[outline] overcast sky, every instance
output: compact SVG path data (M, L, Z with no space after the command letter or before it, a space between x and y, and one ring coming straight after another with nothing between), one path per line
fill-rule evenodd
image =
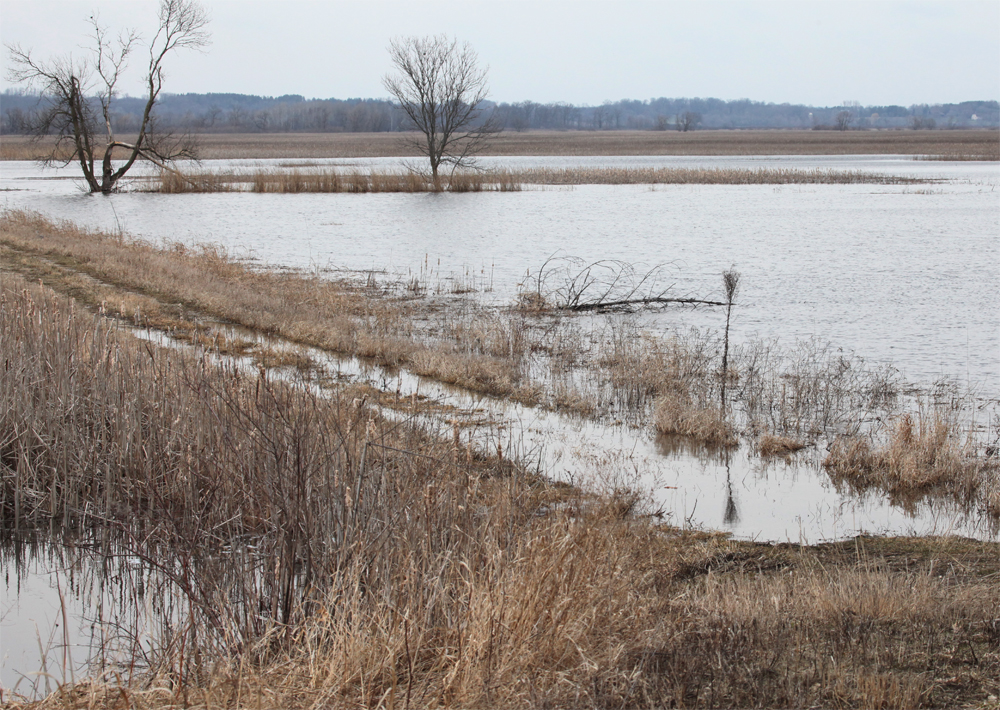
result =
M264 95L301 94L310 98L383 97L381 77L391 69L385 48L392 37L444 33L470 42L489 69L491 96L496 101L560 101L593 105L608 100L666 97L709 97L834 106L853 99L865 105L931 103L1000 98L1000 3L996 0L737 0L733 1L533 0L452 1L204 0L211 17L212 46L204 53L180 52L168 61L167 92L231 92ZM135 27L151 38L156 22L156 0L0 0L0 40L33 49L38 57L84 52L88 30L85 20L96 9L102 23L112 28ZM3 50L1 88L9 88L7 52ZM141 94L141 86L134 81L123 87L126 93Z

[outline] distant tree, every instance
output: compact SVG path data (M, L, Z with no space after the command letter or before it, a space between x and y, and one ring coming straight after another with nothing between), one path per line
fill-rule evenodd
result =
M854 114L850 111L844 110L837 113L835 117L835 126L837 130L844 131L849 129L854 119Z
M702 117L700 113L691 111L686 111L677 115L676 122L677 130L685 132L695 130L697 126L701 123Z
M143 158L163 167L174 159L191 156L193 148L189 143L158 134L155 128L153 110L162 90L165 58L175 49L204 47L208 44L207 14L195 0L160 0L158 28L149 46L149 62L144 81L147 92L136 139L130 143L117 139L114 132L111 105L128 58L137 48L139 37L135 31L122 31L114 40L93 15L89 20L93 30L90 59L76 61L70 56L40 61L18 45L8 46L12 65L8 78L16 83L41 84L45 104L36 115L31 132L40 137L54 134L58 139L46 162L68 163L78 161L91 192L109 194L137 160ZM116 169L112 159L116 149L124 153L124 162ZM69 158L60 157L68 146Z
M383 85L397 103L415 129L423 135L413 144L429 160L432 178L437 182L441 165L450 165L454 168L471 165L476 154L482 150L488 139L500 130L495 112L484 118L484 103L488 95L487 70L479 68L477 55L468 43L461 44L442 35L422 38L411 37L392 40L388 50L397 73L383 76Z

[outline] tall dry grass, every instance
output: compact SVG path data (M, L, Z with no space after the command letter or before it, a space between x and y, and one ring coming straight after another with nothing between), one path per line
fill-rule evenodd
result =
M451 192L518 191L521 187L515 176L505 171L478 171L458 172L443 176L436 182L421 174L413 172L343 172L335 170L305 171L298 169L285 170L269 168L246 172L184 174L172 171L162 171L157 179L141 189L167 194L211 192L242 192L290 194L305 193L410 193L447 191Z
M841 437L834 442L824 463L834 482L858 492L876 491L888 495L893 502L905 508L911 508L928 496L947 496L971 511L980 508L995 525L1000 524L1000 459L981 456L975 444L961 428L952 412L945 411L942 407L921 407L916 415L907 413L897 417L882 436L874 432L866 436Z
M643 184L773 185L788 184L910 184L927 182L923 179L860 171L804 170L771 168L584 168L471 171L463 171L444 176L436 183L426 176L417 173L338 171L264 168L246 172L180 174L173 171L162 171L159 177L140 189L170 194L193 192L223 192L242 191L285 194L308 193L430 192L435 191L466 192L497 191L520 191L524 185Z
M39 707L91 707L126 701L138 705L478 707L785 706L823 705L901 707L983 701L1000 676L996 543L899 542L905 565L892 566L891 553L861 539L838 550L759 545L661 529L619 494L596 495L556 488L504 461L458 450L455 443L408 421L387 421L346 389L324 397L203 356L156 348L49 291L5 274L0 282L0 473L0 514L6 527L101 528L112 543L165 578L177 599L163 625L118 672L58 689ZM960 555L964 565L940 576L933 563L942 555Z
M265 334L277 335L297 343L319 347L333 352L364 357L389 366L408 365L417 372L481 392L534 402L538 399L536 389L527 382L523 362L491 356L469 345L424 337L414 329L413 300L387 292L376 285L324 279L314 275L277 273L254 269L211 245L194 248L172 245L161 248L118 235L89 232L67 224L55 225L37 215L10 211L0 218L0 243L21 257L41 256L49 267L92 277L87 281L73 280L72 292L96 307L109 298L108 307L137 324L169 326L187 310L232 322ZM147 298L136 301L136 293Z

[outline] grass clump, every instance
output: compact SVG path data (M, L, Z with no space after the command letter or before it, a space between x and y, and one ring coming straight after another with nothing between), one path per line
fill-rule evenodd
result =
M886 493L897 504L910 509L928 495L946 495L968 509L979 505L995 524L1000 522L1000 461L980 455L971 441L964 439L954 419L938 409L927 412L922 409L917 416L905 413L894 421L886 437L879 441L874 435L841 437L834 442L824 464L834 481L861 492L874 490Z

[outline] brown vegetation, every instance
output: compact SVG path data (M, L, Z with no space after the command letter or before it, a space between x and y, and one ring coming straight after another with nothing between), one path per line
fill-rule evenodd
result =
M197 192L318 193L420 192L447 191L453 192L520 191L524 185L639 184L707 184L711 185L786 184L912 184L928 182L923 179L860 171L806 170L764 168L750 169L723 168L701 169L673 168L582 168L548 169L539 168L519 171L503 170L454 172L435 180L417 173L316 171L261 169L244 173L205 173L183 174L173 171L163 171L157 179L139 184L139 189L171 194Z
M900 383L891 368L875 368L819 342L802 342L792 350L757 340L736 344L726 372L729 401L725 418L720 413L722 341L712 332L649 336L626 313L588 324L545 309L545 293L524 308L484 307L469 299L417 296L427 290L419 283L397 287L252 268L211 247L154 246L122 236L88 232L69 225L54 225L37 216L12 211L0 218L0 260L4 267L67 292L88 306L141 326L151 326L215 351L253 357L261 367L285 366L310 371L310 357L295 351L296 343L366 358L479 392L596 418L607 417L715 443L734 444L742 434L756 440L782 436L804 444L857 433L864 422L884 420L898 412ZM277 351L263 339L224 332L211 321L240 324L254 333L289 341ZM1000 495L996 480L978 486L976 496L988 501Z
M911 507L929 495L948 496L967 508L982 507L984 514L1000 523L1000 460L979 455L973 442L966 439L954 419L937 406L916 416L904 414L895 421L884 440L863 436L844 437L835 441L824 463L835 483L846 485L857 492L876 491L888 495L898 506Z
M883 154L925 156L980 156L984 159L1000 160L1000 134L995 130L882 131L734 130L712 131L535 131L501 134L491 141L488 154L498 156L672 155L826 155ZM372 157L415 157L420 154L409 146L410 135L398 133L326 133L322 134L277 133L273 134L206 134L198 136L199 154L202 159L310 159ZM49 145L33 146L28 136L4 135L0 144L0 160L32 160L48 153Z
M322 398L265 376L135 340L104 318L85 313L65 299L6 274L0 284L0 405L0 510L6 522L104 525L115 548L157 569L144 583L162 579L178 603L140 657L136 651L102 676L61 687L36 707L404 707L815 706L907 708L986 704L1000 677L1000 550L996 544L959 540L859 539L811 548L749 543L661 528L622 494L603 497L555 487L496 458L457 456L452 443L407 421L390 423L346 391Z

